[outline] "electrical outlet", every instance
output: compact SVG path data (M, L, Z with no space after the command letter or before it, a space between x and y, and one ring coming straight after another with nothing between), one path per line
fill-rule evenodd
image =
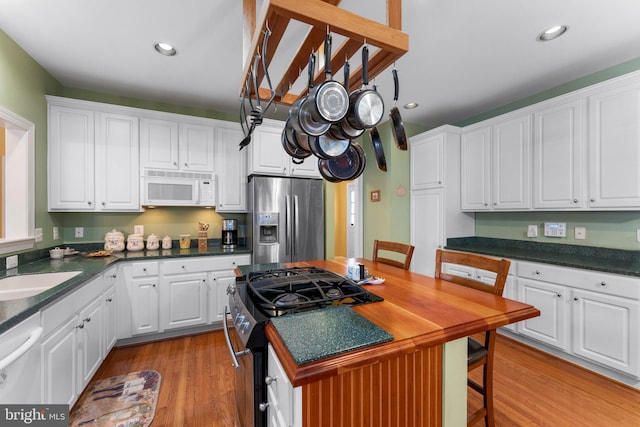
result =
M134 225L134 234L144 235L144 225Z
M13 256L8 256L6 259L6 269L9 269L18 267L18 256L16 255L11 255Z
M527 233L527 237L534 238L534 237L538 237L538 226L536 225L528 225Z
M82 227L75 227L75 238L83 238L84 236L84 228Z
M59 238L59 229L56 225L56 227L53 227L53 240L58 240Z
M574 232L574 236L576 240L582 240L586 239L586 228L584 227L575 227Z
M35 242L42 242L43 240L43 229L41 228L36 228L34 238L35 238Z

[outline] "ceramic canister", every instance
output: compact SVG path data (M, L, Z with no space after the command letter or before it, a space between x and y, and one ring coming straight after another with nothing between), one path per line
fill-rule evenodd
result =
M124 233L117 231L114 228L112 231L105 234L105 239L104 250L119 252L125 250L125 242Z
M172 247L172 239L167 234L162 240L162 249L171 249Z
M144 240L142 235L140 234L130 234L127 239L127 250L130 251L139 251L144 249Z
M154 234L152 234L147 237L147 250L155 250L159 249L160 244L158 236Z

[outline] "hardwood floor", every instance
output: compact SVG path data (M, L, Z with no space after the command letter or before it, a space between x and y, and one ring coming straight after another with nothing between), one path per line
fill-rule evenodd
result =
M495 380L495 398L496 426L501 427L528 426L579 427L640 426L640 391L622 385L499 335L497 340ZM162 376L159 399L152 427L179 426L236 427L233 391L233 371L222 331L217 331L199 335L128 347L114 349L95 375L93 380L145 369L157 370ZM469 393L469 408L480 403L475 394Z

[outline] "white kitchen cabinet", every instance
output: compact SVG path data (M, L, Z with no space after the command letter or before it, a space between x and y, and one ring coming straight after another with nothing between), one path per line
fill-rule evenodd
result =
M415 248L411 266L411 270L418 273L433 276L435 269L435 251L445 246L447 238L460 237L474 234L474 214L462 212L460 206L460 129L450 126L444 126L410 138L411 162L411 188L419 188L411 191L410 202L410 241ZM441 172L432 176L416 170L434 164L440 165ZM438 153L440 158L424 158ZM418 148L414 150L416 143Z
M160 292L159 308L160 318L160 326L161 330L167 330L192 326L203 325L207 323L207 291L208 289L206 273L191 273L174 276L164 276L159 280Z
M42 342L42 353L43 379L42 402L46 404L67 404L71 407L78 397L77 385L78 381L78 367L77 337L78 315L71 317L49 337Z
M123 339L142 334L157 333L159 329L159 292L158 287L159 261L141 261L124 264L121 268L123 278L118 284L121 291L118 295L118 338Z
M180 123L179 128L179 154L180 170L192 172L204 172L215 173L215 130L213 126L209 125L189 123Z
M580 290L573 290L572 343L572 353L587 359L635 376L640 377L639 364L640 360L639 314L640 302L629 299L595 292Z
M640 206L640 154L640 83L621 85L589 97L589 208L603 208L636 209Z
M216 212L247 212L247 149L239 150L238 145L244 136L238 125L234 127L226 127L218 126L216 129L216 155L217 163L216 170L218 171L217 178L217 197Z
M41 358L40 339L42 332L40 324L40 313L38 312L0 335L0 365L4 366L0 371L1 378L0 385L0 401L3 405L8 404L41 404L42 377L41 372ZM9 364L10 359L19 356Z
M534 112L533 151L533 208L538 209L577 209L586 207L586 133L585 129L586 119L585 100L580 99L546 103Z
M222 322L224 315L224 308L229 305L227 290L228 286L234 283L236 279L234 272L230 270L231 271L221 272L209 273L209 323L218 322Z
M517 323L517 331L521 334L533 338L546 344L568 352L570 346L569 333L568 303L570 296L570 290L564 286L540 281L518 278L517 284L518 288L518 297L520 301L534 306L541 312L540 316Z
M462 190L462 210L477 211L494 209L515 210L529 209L530 205L530 188L531 114L523 115L507 115L464 129L462 135L461 170Z
M104 330L103 334L104 338L103 345L103 354L106 356L116 343L117 339L117 324L118 320L117 307L117 295L116 287L112 285L107 289L103 295L104 307Z
M249 150L248 160L249 164L249 174L258 174L274 176L308 177L315 178L322 178L317 167L317 158L313 155L303 160L295 159L291 158L284 150L282 144L282 132L284 128L284 122L272 121L265 120L262 124L256 128L252 136L251 144L247 147Z
M53 97L47 97L49 104L48 157L49 211L140 211L139 182L139 138L138 117L113 111L100 110L99 104L83 101L69 100ZM112 106L111 110L118 110Z
M79 395L103 361L104 357L103 351L104 345L104 308L102 296L94 300L83 310L79 313L78 318L77 332L78 356L79 368L77 390Z
M269 426L280 427L302 427L302 388L292 386L275 352L269 343L268 348L267 377L264 379L267 384L267 422Z
M443 132L434 133L425 133L411 138L410 150L411 190L423 190L443 187L445 178L444 171L444 152L447 134Z
M161 169L178 170L178 123L170 120L143 117L140 121L140 143L141 167L151 169Z

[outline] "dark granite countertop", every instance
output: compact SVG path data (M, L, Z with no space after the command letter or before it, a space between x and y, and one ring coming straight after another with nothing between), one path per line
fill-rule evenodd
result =
M640 276L640 251L625 250L565 244L542 243L526 241L479 237L447 238L446 249L457 250L502 257L519 260L544 263L632 276Z
M5 301L0 301L0 333L19 323L46 306L81 286L100 274L110 266L119 261L130 261L190 257L251 254L251 250L243 246L232 250L224 250L219 246L210 245L206 250L199 250L195 247L188 249L176 249L153 251L120 252L108 257L92 258L76 255L57 260L46 257L22 264L15 268L0 271L0 279L11 276L20 275L49 273L54 272L82 271L82 273L40 294L30 297ZM85 244L84 250L100 250L101 244L88 249Z
M327 308L272 318L271 322L280 336L295 361L299 365L393 340L393 336L346 305Z

